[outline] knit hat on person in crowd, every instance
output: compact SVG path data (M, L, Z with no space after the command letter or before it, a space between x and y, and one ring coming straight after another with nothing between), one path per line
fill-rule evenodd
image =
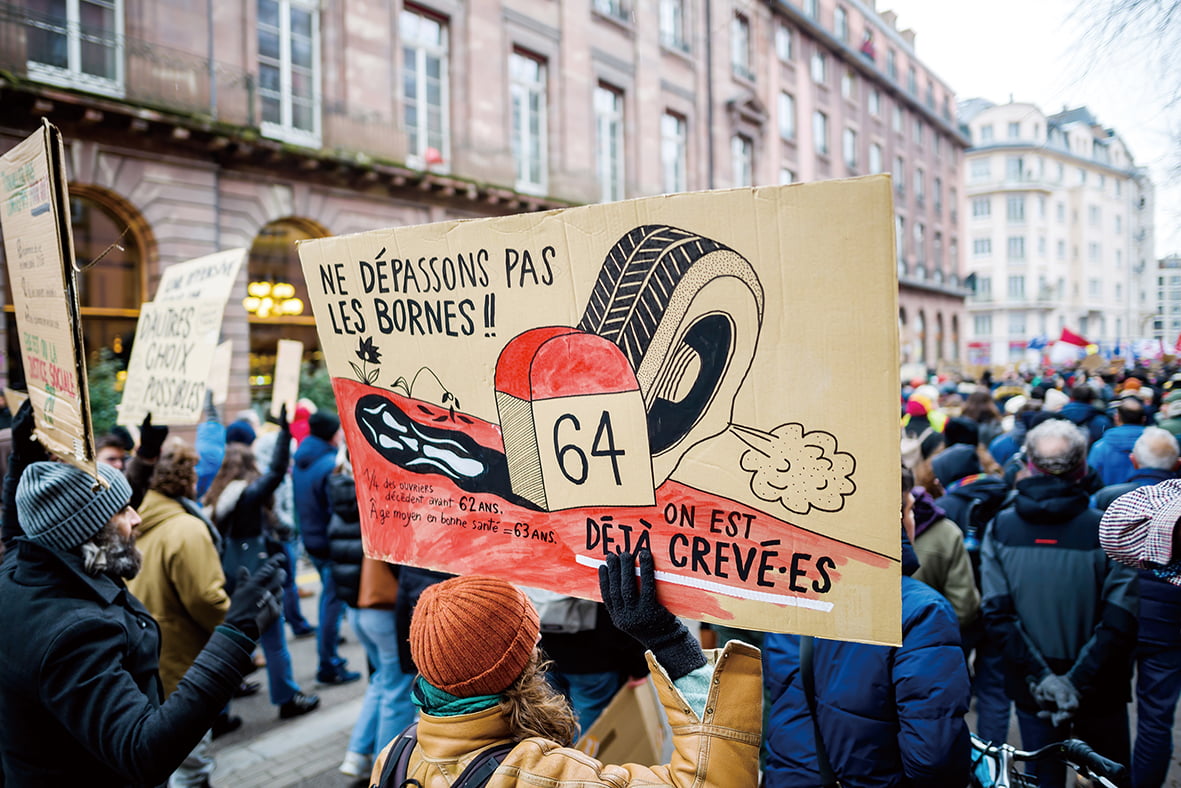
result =
M226 429L226 443L242 443L250 446L254 441L256 437L256 433L254 429L247 421L241 419L231 423Z
M931 459L931 470L939 481L945 488L954 482L967 476L981 473L982 469L975 445L956 444L941 452Z
M906 404L905 411L907 415L917 417L926 416L928 413L928 406L923 402L921 398L912 398Z
M429 587L424 591L415 609L410 628L410 645L413 661L424 679L436 688L461 698L497 694L508 688L521 674L529 662L540 637L539 615L527 596L510 583L493 577L473 575L456 577Z
M308 422L310 434L319 438L325 441L331 441L340 427L340 420L334 415L325 411L318 411L309 415Z
M1045 391L1043 409L1050 412L1058 412L1063 407L1070 402L1070 398L1067 394L1056 388L1050 388Z
M60 550L70 550L88 541L101 531L111 518L129 504L133 492L121 471L101 463L96 466L107 487L95 491L96 481L92 476L71 465L53 462L37 462L28 466L21 476L15 496L18 518L25 535L33 542Z
M1164 414L1166 418L1174 418L1181 417L1181 389L1177 389L1166 395L1164 399Z
M960 444L967 444L975 447L979 438L979 427L975 421L966 417L957 417L947 421L943 431L945 444L949 446Z

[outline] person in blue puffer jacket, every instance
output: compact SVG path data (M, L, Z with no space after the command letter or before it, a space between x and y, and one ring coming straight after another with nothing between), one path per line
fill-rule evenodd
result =
M809 704L800 667L801 636L768 633L764 641L764 679L772 705L765 735L764 788L812 788L839 783L844 788L886 788L896 786L928 788L960 788L968 783L970 763L970 735L964 718L969 706L970 684L956 617L949 603L931 588L909 576L919 567L908 537L913 533L912 498L913 476L903 470L903 529L907 532L902 551L902 647L891 647L814 638L811 662L815 701ZM827 755L833 774L822 779L818 756L818 740Z

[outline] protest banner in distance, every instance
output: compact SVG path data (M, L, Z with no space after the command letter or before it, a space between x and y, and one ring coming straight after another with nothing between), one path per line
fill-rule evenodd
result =
M211 393L212 404L220 406L224 404L228 396L228 392L232 359L232 352L233 344L230 339L218 345L214 353L208 380L208 387Z
M61 134L54 126L43 120L42 128L0 157L0 217L26 386L33 406L38 440L56 456L99 478L94 463L93 439L75 271L75 262Z
M296 403L299 393L300 372L302 364L303 348L302 342L282 339L278 341L274 372L272 378L272 396L270 408L270 415L277 418L283 405L287 405L287 417L293 420Z
M217 348L225 306L238 272L248 252L244 249L232 249L170 266L163 272L154 301L142 305L118 413L119 424L138 425L149 412L155 425L194 425L200 420L205 390L210 383L211 368ZM228 360L225 374L228 382Z
M734 626L882 643L900 642L900 563L897 286L890 179L873 176L854 180L667 196L515 216L397 228L302 242L299 252L354 468L366 551L377 558L458 573L489 573L526 586L592 599L598 597L597 568L609 552L650 548L663 600L677 614Z

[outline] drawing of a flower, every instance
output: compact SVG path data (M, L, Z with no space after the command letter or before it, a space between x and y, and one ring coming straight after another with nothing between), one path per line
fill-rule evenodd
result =
M371 372L364 366L369 363L380 364L380 352L376 347L372 337L360 338L358 348L355 353L362 363L360 367L354 362L349 362L358 380L363 383L373 384L378 379L379 369L375 367Z
M380 362L380 351L376 348L372 336L360 339L358 348L355 352L358 358L363 362L376 364Z

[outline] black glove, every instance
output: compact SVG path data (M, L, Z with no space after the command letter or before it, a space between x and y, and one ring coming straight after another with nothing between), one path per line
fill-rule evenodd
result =
M653 557L648 549L638 552L640 578L638 590L634 576L635 561L632 553L608 554L604 565L599 567L600 588L604 604L615 626L633 637L650 650L672 679L678 679L705 665L707 661L701 647L684 625L656 599Z
M203 415L207 421L220 421L220 417L217 409L213 402L213 394L212 390L207 388L205 392L203 406Z
M1078 691L1068 677L1049 673L1032 687L1032 693L1041 710L1037 713L1039 717L1050 720L1055 727L1072 718L1079 705L1080 699Z
M285 556L275 555L270 558L251 576L245 567L240 567L236 585L225 619L225 624L234 628L256 641L280 616L282 611L280 598L287 573L280 567Z
M286 402L281 407L279 413L277 423L281 430L288 432L290 432L290 426L287 415Z
M150 411L145 417L140 427L140 445L137 452L140 457L146 461L153 462L159 458L162 446L167 437L169 430L168 426L153 426Z
M32 437L36 426L31 398L27 398L20 406L11 424L12 436L12 448L9 462L18 461L22 469L35 462L46 461L51 459L45 448Z

